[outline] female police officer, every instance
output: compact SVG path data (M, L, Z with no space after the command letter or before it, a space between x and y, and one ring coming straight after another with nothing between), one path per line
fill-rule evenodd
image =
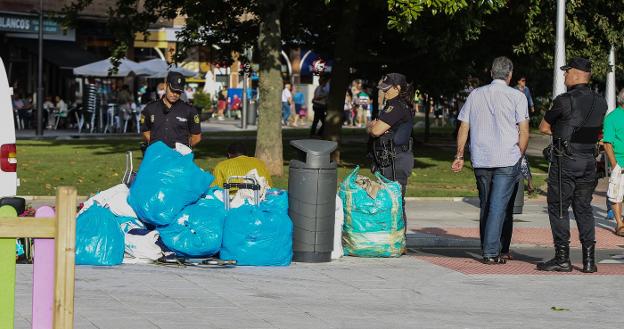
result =
M384 76L379 83L378 88L384 93L385 105L379 114L377 119L370 122L367 126L367 133L373 137L373 155L374 161L372 170L381 172L384 177L400 183L402 188L402 195L404 200L408 178L411 174L414 164L411 135L414 122L414 117L411 90L404 75L397 73L391 73ZM403 211L405 220L405 206Z

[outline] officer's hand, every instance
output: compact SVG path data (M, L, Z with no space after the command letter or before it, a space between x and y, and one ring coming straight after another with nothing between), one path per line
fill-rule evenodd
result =
M456 173L460 172L463 168L464 164L464 160L462 159L457 159L453 161L451 168L452 171Z

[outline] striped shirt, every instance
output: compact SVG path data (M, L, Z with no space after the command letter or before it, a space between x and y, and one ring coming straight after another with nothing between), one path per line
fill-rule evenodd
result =
M271 177L264 162L254 157L238 156L237 157L225 160L218 163L214 170L215 179L212 184L212 186L218 186L222 188L224 183L226 183L227 179L232 176L245 176L250 170L256 169L259 176L266 178L268 186L272 186Z
M474 168L493 168L513 166L518 162L521 156L519 145L519 135L518 124L529 119L527 99L523 93L508 86L504 80L493 80L491 84L480 87L471 92L459 114L458 120L469 124L471 161Z

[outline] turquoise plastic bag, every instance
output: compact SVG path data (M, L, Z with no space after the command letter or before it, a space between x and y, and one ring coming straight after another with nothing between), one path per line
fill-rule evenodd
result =
M222 241L224 220L226 215L223 202L216 199L201 199L196 203L188 206L178 214L176 221L168 226L159 228L158 230L163 243L172 251L176 252L178 256L199 257L209 257L219 252Z
M357 175L360 167L356 167L344 180L340 185L339 195L343 202L344 214L343 237L343 243L345 255L365 257L397 257L401 256L405 248L404 223L402 218L403 208L400 183L388 180L379 173L375 173L378 182L381 186L374 199L370 196L364 188L357 183L358 177L365 178Z
M118 218L110 210L94 204L76 219L76 248L75 261L77 265L96 265L105 266L118 265L122 263L124 255L124 234L119 225Z
M226 260L237 260L237 265L260 266L288 266L292 259L292 237L293 225L288 213L288 197L286 191L272 189L267 192L266 200L257 206L246 204L238 208L231 209L226 216L224 228L223 241L220 258Z
M158 226L168 225L174 222L178 214L187 206L195 202L207 192L214 178L211 174L204 171L194 163L192 153L184 156L161 142L156 142L148 147L135 179L130 188L128 203L135 211L140 220Z

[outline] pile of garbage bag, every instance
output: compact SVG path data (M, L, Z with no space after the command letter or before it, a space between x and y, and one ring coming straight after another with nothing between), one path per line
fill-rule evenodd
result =
M88 199L78 214L76 236L76 264L109 266L124 263L152 263L168 253L174 253L179 257L202 258L212 257L218 254L221 259L236 260L238 265L271 266L289 266L292 256L292 223L288 215L288 202L286 190L267 189L258 205L244 199L238 207L233 207L226 213L222 189L209 187L214 177L197 166L193 161L193 153L189 150L172 149L159 141L148 148L130 189L124 184L119 184Z
M339 196L343 203L344 219L342 239L345 255L364 257L400 257L404 251L406 244L404 232L403 209L400 183L388 180L379 173L375 173L376 181L357 174L360 167L356 167L342 182L339 189Z

